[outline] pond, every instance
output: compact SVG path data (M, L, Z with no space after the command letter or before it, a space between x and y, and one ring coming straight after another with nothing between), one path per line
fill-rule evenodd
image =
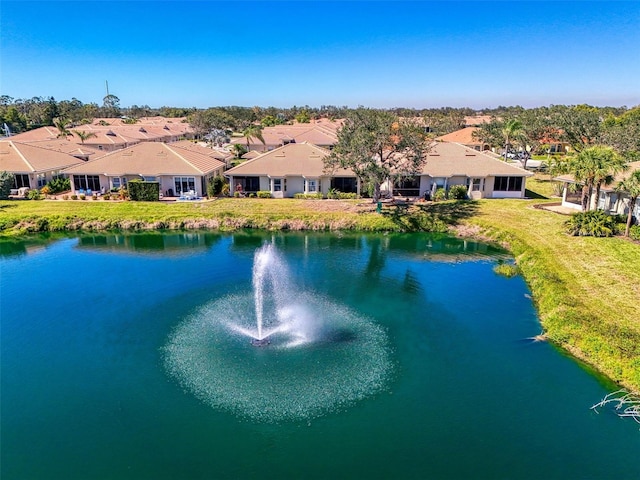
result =
M61 478L173 479L178 478L508 478L512 479L640 478L640 431L637 424L606 409L597 414L589 408L616 387L545 342L531 340L542 331L526 285L521 277L503 278L492 271L496 263L513 261L506 252L490 245L428 234L378 235L244 232L235 234L189 233L102 234L25 239L1 242L1 478ZM251 345L256 337L264 340L262 346Z

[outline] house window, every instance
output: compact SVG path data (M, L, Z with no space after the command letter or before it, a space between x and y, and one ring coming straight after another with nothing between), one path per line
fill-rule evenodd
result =
M331 188L345 193L357 193L357 179L354 177L336 177L331 179Z
M277 179L273 179L273 191L276 192L282 191L282 179L276 178Z
M175 177L174 180L175 190L176 194L181 194L182 192L195 191L195 177Z
M478 178L474 178L472 181L472 191L480 191L481 189L481 185L482 179Z
M157 181L155 176L143 176L144 181L149 182L155 182Z
M121 188L121 181L120 177L113 177L111 180L112 186L111 188L116 190Z
M88 190L99 191L100 187L99 176L95 175L74 175L74 190Z
M317 185L317 181L314 179L307 179L306 181L307 185L306 186L306 190L307 192L311 192L313 193L318 191Z
M29 187L30 187L29 177L28 174L14 174L14 188Z
M40 173L36 175L37 179L37 184L38 188L40 188L46 185L46 176L44 173Z
M410 177L405 177L395 181L394 183L393 194L400 196L419 196L420 180L420 176L412 176Z
M521 191L522 187L522 177L495 177L494 182L494 191Z

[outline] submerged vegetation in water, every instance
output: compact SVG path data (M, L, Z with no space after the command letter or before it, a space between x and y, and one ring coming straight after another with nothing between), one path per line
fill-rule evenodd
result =
M505 263L501 261L496 265L495 265L493 269L496 274L503 276L507 278L511 278L519 274L518 268L515 264Z

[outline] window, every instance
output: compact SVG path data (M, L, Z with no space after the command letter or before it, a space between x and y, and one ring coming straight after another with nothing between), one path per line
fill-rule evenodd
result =
M110 188L115 189L119 189L121 186L121 182L120 177L114 177L111 179L112 187Z
M419 196L420 182L420 176L412 176L410 177L405 177L395 181L394 183L393 194L400 196Z
M238 177L234 177L234 185L241 185L244 192L256 192L260 190L259 177L244 177L240 176Z
M195 177L175 177L174 180L175 190L176 194L181 194L182 192L195 191Z
M472 181L472 191L480 191L481 189L481 185L482 179L478 178L474 178Z
M282 191L282 179L276 178L277 179L273 179L273 191L276 192Z
M306 191L309 192L317 192L317 181L314 179L307 179L306 181L307 185L306 186Z
M29 177L28 174L14 174L14 188L29 187L30 187Z
M143 176L144 181L149 182L153 182L157 181L155 176Z
M37 180L37 184L38 188L40 188L46 185L46 176L44 173L40 173L36 175Z
M355 177L336 177L331 179L331 188L345 193L357 193L357 181Z
M521 191L522 187L522 177L495 177L494 182L494 191Z
M96 175L73 175L74 183L74 189L77 190L84 189L82 190L87 190L100 191L100 186L99 177Z

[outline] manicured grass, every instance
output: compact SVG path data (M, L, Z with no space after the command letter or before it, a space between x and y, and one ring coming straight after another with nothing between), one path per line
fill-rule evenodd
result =
M533 208L534 201L507 200L479 201L479 214L469 219L467 223L479 226L490 238L507 244L514 254L521 272L531 288L547 337L604 373L614 380L640 392L640 245L621 238L572 237L564 233L563 223L568 217Z
M109 229L213 228L230 231L238 228L385 231L444 231L447 224L460 226L459 230L480 234L509 246L516 258L519 270L531 288L547 338L595 367L615 381L640 392L640 245L623 238L571 237L564 233L563 224L567 217L532 207L537 203L553 201L553 184L547 175L538 175L526 182L532 200L484 200L476 202L446 202L417 204L408 209L385 206L381 214L375 213L375 206L366 200L323 200L223 199L200 203L147 203L92 201L16 201L0 202L0 236L8 237L38 231Z

